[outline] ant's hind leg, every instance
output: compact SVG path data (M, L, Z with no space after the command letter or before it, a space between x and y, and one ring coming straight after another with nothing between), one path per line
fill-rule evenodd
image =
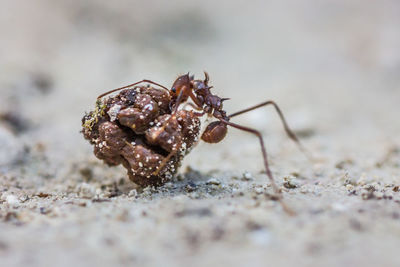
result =
M282 195L279 189L276 184L271 171L269 167L269 164L266 150L265 146L264 141L260 132L257 130L240 125L233 123L223 119L219 119L219 120L232 127L243 131L251 133L257 136L259 140L262 152L264 163L265 168L268 178L270 179L271 185L281 204L283 209L289 214L292 215L296 214L283 202Z
M295 142L299 148L305 155L309 160L312 160L312 157L299 140L295 133L290 129L286 120L281 110L277 104L273 101L267 101L248 108L234 113L228 116L230 118L243 114L248 112L265 106L270 105L274 106L275 109L279 116L282 123L284 127L284 129L289 138Z
M150 80L145 79L140 81L139 81L129 85L122 87L114 89L111 90L104 93L100 95L99 95L97 99L99 99L111 93L128 88L132 87L133 86L137 85L141 83L149 83L160 87L168 91L169 91L169 89L162 85L158 83L154 82Z

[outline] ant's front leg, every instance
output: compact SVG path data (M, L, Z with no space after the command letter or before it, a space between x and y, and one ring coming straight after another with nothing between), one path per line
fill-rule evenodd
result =
M186 102L183 107L182 109L186 109L187 106L189 106L193 108L195 110L202 111L203 109L196 105L190 102Z
M312 160L312 157L299 140L295 133L290 129L286 120L281 110L277 104L273 101L267 101L248 108L234 113L228 116L230 118L243 114L248 112L265 106L270 105L274 106L275 109L279 116L282 123L284 127L284 129L289 138L295 142L299 148L306 156L309 160Z

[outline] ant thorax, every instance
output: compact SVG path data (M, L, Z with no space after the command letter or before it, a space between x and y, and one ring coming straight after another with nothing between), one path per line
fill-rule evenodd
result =
M212 86L208 86L208 75L205 81L199 80L192 80L193 91L197 101L197 105L200 105L199 108L203 109L204 113L211 115L218 118L223 118L229 120L227 116L225 111L223 111L223 101L227 100L227 98L221 98L218 96L211 93Z

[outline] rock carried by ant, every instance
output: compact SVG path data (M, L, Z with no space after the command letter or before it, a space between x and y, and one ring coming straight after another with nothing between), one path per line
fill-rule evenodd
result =
M95 110L84 116L82 120L83 128L82 132L84 136L94 147L94 155L112 167L121 164L127 169L129 179L141 186L156 185L161 185L173 177L176 173L184 156L189 152L199 136L200 124L198 117L194 115L192 111L179 110L172 118L170 104L171 98L166 90L145 86L138 86L133 88L123 90L118 95L105 99L98 99ZM178 148L179 152L171 153Z

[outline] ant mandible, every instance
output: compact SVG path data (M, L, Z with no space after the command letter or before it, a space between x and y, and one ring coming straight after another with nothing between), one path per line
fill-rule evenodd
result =
M254 129L231 122L231 118L268 105L272 105L278 114L283 124L285 131L289 138L295 142L303 152L306 152L294 132L290 129L282 112L277 104L273 101L266 101L229 115L223 109L223 102L230 98L221 98L211 93L212 86L208 86L209 80L208 72L204 72L205 76L205 80L196 80L188 73L177 78L170 89L160 84L150 80L145 79L129 85L109 91L98 96L99 99L111 93L137 85L141 83L147 83L155 85L168 91L171 98L170 106L171 112L170 120L173 119L181 104L186 103L199 112L194 112L195 116L201 117L207 115L215 118L217 121L211 122L205 129L201 136L202 140L208 143L218 143L224 139L228 130L228 126L253 134L259 139L262 154L266 173L269 178L272 187L278 199L286 211L293 214L293 213L282 201L281 193L276 184L269 166L268 157L262 135L258 130ZM158 169L154 174L157 175L169 159L179 150L179 145L175 150L168 155L160 165ZM194 102L192 103L186 102L190 99ZM159 131L163 131L163 126Z

